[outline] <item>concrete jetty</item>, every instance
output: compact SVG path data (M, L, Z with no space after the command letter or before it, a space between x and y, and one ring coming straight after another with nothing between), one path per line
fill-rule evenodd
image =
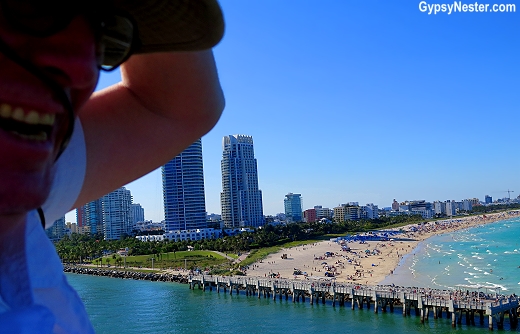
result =
M444 315L451 319L452 328L462 324L464 317L466 325L475 325L475 316L478 315L479 324L483 325L486 316L488 320L488 329L493 331L495 323L498 330L504 328L504 318L508 317L511 328L516 328L518 321L519 301L516 295L509 296L494 294L487 294L479 291L459 290L441 290L415 287L377 286L337 283L333 281L315 280L297 280L268 278L215 276L205 275L193 275L188 277L188 283L191 290L197 287L204 290L216 288L218 294L222 290L226 293L228 288L230 294L245 291L246 296L253 296L288 300L290 295L293 303L301 301L305 303L305 297L309 298L310 304L321 301L324 305L327 300L331 300L333 306L344 306L348 301L353 311L356 306L360 309L373 307L375 313L388 311L394 312L394 306L402 307L402 316L410 316L412 310L423 322L428 321L430 313L436 320Z

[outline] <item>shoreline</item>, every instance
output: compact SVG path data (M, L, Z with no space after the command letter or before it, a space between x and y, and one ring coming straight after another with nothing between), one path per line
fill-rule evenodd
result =
M393 284L392 277L401 264L405 263L408 256L417 251L421 243L433 236L450 233L456 231L520 216L520 209L505 212L429 222L422 224L412 224L397 228L380 231L373 231L371 235L378 232L394 232L402 231L385 241L370 240L359 242L349 241L343 245L350 247L350 251L342 251L342 245L334 241L323 241L312 244L284 249L248 266L244 271L247 277L265 277L307 280L334 280L339 283L352 283L366 285ZM190 271L167 269L157 273L150 273L125 270L121 268L106 269L94 267L72 266L64 264L64 272L127 279L173 282L187 284ZM403 274L401 270L396 277L396 283L413 282L413 277L410 272ZM333 277L326 277L326 272L333 273ZM299 270L301 274L295 276L295 270Z
M377 241L349 242L344 245L349 247L351 251L344 251L339 243L331 241L323 241L312 244L284 249L276 253L271 254L266 258L251 265L246 268L246 275L260 277L274 277L307 280L312 279L333 279L337 282L364 284L369 285L392 284L392 276L409 254L413 253L421 243L433 236L450 233L456 231L520 216L520 210L511 210L511 211L475 216L447 219L419 224L414 224L378 232L402 232L389 237L387 241ZM399 276L399 282L405 281L409 277ZM297 275L293 274L299 270L303 274ZM333 277L327 277L325 273L333 274Z

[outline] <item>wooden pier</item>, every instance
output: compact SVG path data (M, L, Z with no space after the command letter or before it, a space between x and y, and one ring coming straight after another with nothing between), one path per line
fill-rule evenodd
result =
M456 290L438 290L434 289L387 286L369 286L318 280L297 280L264 278L241 276L230 277L221 276L198 275L189 277L188 281L190 289L197 287L204 290L216 288L218 294L222 290L226 293L228 289L230 294L241 291L245 291L246 296L253 296L276 299L276 298L288 300L290 295L293 303L301 301L305 303L305 297L309 298L311 304L321 302L325 305L326 300L331 300L333 306L344 306L348 300L353 311L356 306L360 309L373 307L375 313L388 311L394 312L394 306L402 307L402 316L410 316L412 308L416 316L420 316L421 322L428 321L429 315L433 315L434 319L440 318L444 315L451 318L452 328L462 324L464 316L466 325L475 325L475 315L478 315L479 324L483 325L485 317L488 317L488 329L493 330L495 322L497 329L503 329L505 316L507 315L511 328L516 328L518 321L518 312L519 304L518 297L512 296L495 295L492 299L481 292Z

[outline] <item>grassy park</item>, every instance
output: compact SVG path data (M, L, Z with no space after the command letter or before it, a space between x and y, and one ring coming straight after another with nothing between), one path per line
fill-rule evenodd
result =
M181 251L155 254L151 255L121 256L115 253L93 260L92 264L102 267L113 267L117 268L121 267L144 268L164 269L185 268L189 270L198 268L202 269L225 265L230 265L230 260L216 252L210 251L199 250L197 251Z

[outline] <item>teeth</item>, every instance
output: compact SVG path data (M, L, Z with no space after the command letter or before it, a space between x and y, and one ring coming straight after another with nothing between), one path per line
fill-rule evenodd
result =
M25 117L24 121L29 124L38 124L40 116L39 118L39 114L34 111L30 111Z
M17 121L21 121L20 122L24 120L24 114L23 109L18 107L17 109L16 107L11 116L11 118L12 118Z
M6 104L1 104L0 107L0 117L5 118L10 118L12 113L11 108L11 106Z
M45 114L40 116L40 123L44 125L53 125L55 121L55 114Z
M22 138L30 140L41 141L46 141L47 139L47 134L44 132L40 132L40 134L32 135L21 134L15 131L12 131L10 132Z
M0 117L7 119L11 118L19 122L22 122L33 125L48 125L52 126L55 121L55 114L41 114L34 110L26 112L20 107L13 108L12 106L6 103L2 103L0 106Z

